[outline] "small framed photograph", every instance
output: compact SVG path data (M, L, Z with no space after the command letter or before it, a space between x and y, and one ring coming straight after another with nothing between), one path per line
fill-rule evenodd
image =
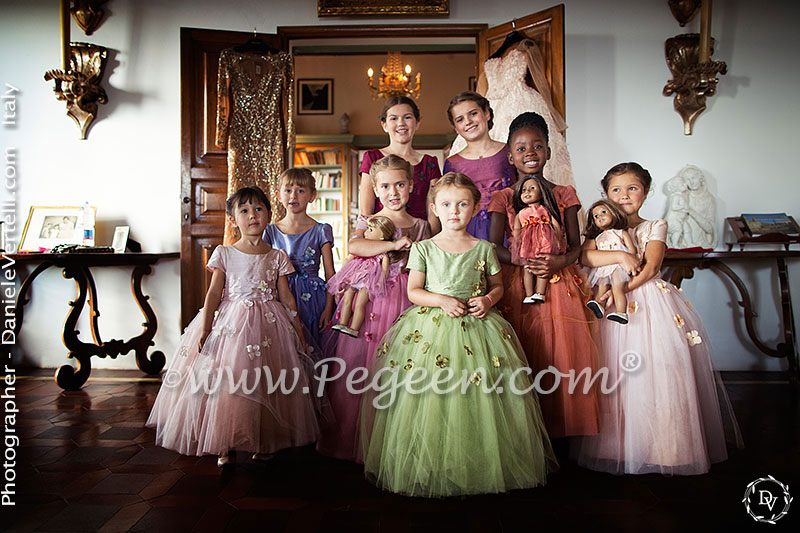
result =
M81 221L82 213L82 207L54 207L32 206L23 230L19 247L19 251L42 251L49 250L60 244L82 244L83 240Z
M297 79L297 111L298 115L318 115L333 114L333 79Z
M112 247L115 253L125 253L129 234L130 228L129 226L117 226L115 229L114 235L112 243Z

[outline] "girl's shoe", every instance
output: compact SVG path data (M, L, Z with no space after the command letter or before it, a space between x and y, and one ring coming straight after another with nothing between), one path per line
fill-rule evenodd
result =
M604 317L604 312L602 306L597 301L593 300L589 300L586 305L587 308L592 311L595 316L599 319Z
M332 326L331 325L331 329L335 331L340 331L346 326L344 326L341 324L336 324Z
M617 322L624 325L629 323L628 317L626 313L613 312L608 314L606 318L612 321Z
M538 293L534 293L534 294L523 299L523 304L540 304L545 302L544 295Z
M359 331L353 329L346 326L342 326L337 330L341 333L343 333L354 338L358 338L359 334Z

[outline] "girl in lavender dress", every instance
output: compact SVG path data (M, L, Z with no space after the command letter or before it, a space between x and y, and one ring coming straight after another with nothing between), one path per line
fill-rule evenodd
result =
M493 192L512 186L516 182L517 176L515 168L509 161L509 153L506 143L493 140L489 134L493 126L493 111L487 99L474 91L466 91L454 96L449 105L447 115L456 132L466 141L466 147L456 154L449 157L445 162L443 172L458 172L469 176L481 193L481 200L476 214L471 220L466 228L468 233L480 239L489 240L490 217L486 211Z
M284 171L279 180L278 196L286 211L286 216L276 223L267 226L262 239L276 248L286 251L295 269L295 273L289 276L289 284L297 304L300 318L311 337L308 341L319 346L321 334L328 330L334 307L333 298L326 292L326 282L334 273L332 246L334 241L331 225L324 223L319 223L306 213L307 205L316 198L316 187L314 177L308 169L294 168ZM320 262L324 268L325 280L319 277Z
M314 396L302 393L305 387L314 388L310 373L313 363L307 355L295 304L287 278L293 268L285 252L262 241L262 234L271 217L269 202L264 192L255 187L244 187L227 199L229 221L241 237L233 246L217 246L207 264L212 276L204 306L186 329L146 424L156 429L156 444L186 455L218 454L220 467L233 463L234 451L253 452L253 459L266 459L279 449L310 444L317 439L319 432ZM265 376L267 372L276 379L283 373L295 385L285 393L276 393Z

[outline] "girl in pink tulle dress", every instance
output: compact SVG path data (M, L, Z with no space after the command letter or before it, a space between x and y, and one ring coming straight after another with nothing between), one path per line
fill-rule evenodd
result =
M310 376L314 363L308 358L294 299L286 277L294 271L286 252L272 247L261 239L270 218L269 200L259 188L246 187L233 194L226 205L230 221L242 237L233 246L217 246L207 264L212 276L203 308L187 327L167 372L146 425L156 429L156 444L186 455L218 454L218 466L232 464L235 450L253 453L253 459L265 459L280 449L310 444L316 440L319 433L314 394L304 394L304 388L315 390ZM287 391L273 390L270 384L283 378Z
M635 248L630 235L627 231L627 216L614 204L606 200L599 200L592 205L589 212L585 235L587 239L594 239L598 250L613 251L617 250L635 254ZM614 297L615 311L607 315L608 319L624 325L628 323L627 306L627 299L624 289L624 285L630 278L629 274L620 264L612 264L590 269L587 279L588 283L593 289L593 299L589 300L586 305L599 319L604 317L604 309L597 300L611 288Z
M653 181L649 173L637 163L622 163L609 170L602 183L609 200L619 206L628 218L628 229L639 256L620 250L598 250L594 239L587 239L583 245L582 262L592 267L620 264L627 272L636 272L626 284L629 323L624 328L608 320L600 321L601 345L600 364L608 370L608 383L619 383L612 392L600 395L600 433L576 439L572 453L579 464L591 469L618 474L638 474L653 473L686 475L706 473L712 464L727 459L726 436L737 446L742 443L724 385L712 365L708 336L699 315L677 287L661 279L660 268L666 247L667 223L663 220L645 220L638 214Z
M519 258L532 259L539 254L563 254L564 246L562 241L561 220L559 209L551 188L543 177L536 175L528 175L521 178L521 182L514 197L514 206L518 213L515 219L513 231L514 242L519 249ZM523 283L525 291L524 303L540 304L545 302L547 287L550 277L536 277L526 270L523 275Z
M341 312L338 323L332 329L357 338L365 317L366 304L384 295L386 286L399 274L401 269L399 263L391 261L395 254L390 252L370 257L353 256L328 282L328 290L330 294L341 298ZM394 241L395 225L388 217L374 216L367 220L364 238L369 240Z

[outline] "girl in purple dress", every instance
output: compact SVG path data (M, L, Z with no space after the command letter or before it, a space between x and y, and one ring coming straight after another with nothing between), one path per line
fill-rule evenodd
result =
M437 159L430 155L420 153L412 148L412 141L420 120L420 112L415 102L407 96L397 95L389 99L381 112L380 119L382 128L389 136L390 144L384 148L368 150L364 155L361 167L361 181L359 189L359 198L360 214L369 216L380 211L384 206L373 190L374 186L369 175L372 163L390 154L402 157L413 166L413 185L407 205L407 211L410 216L429 221L433 227L438 227L438 219L427 214L427 196L429 188L441 175Z
M490 219L487 209L493 192L512 186L517 178L515 167L509 162L509 153L506 143L493 140L488 133L493 128L493 112L487 99L474 91L465 91L455 96L451 101L448 108L448 118L456 131L466 142L467 146L455 155L451 155L445 162L443 172L457 172L465 174L470 177L481 193L481 198L477 213L467 226L467 232L480 239L489 240Z
M405 268L412 242L423 240L432 236L427 221L409 215L406 207L414 187L412 166L404 159L394 155L389 155L375 163L370 170L373 191L384 207L376 215L388 217L395 225L394 241L371 240L363 238L368 226L368 218L363 215L359 216L354 235L351 239L349 249L352 254L364 257L370 257L395 251L400 255L399 264L403 271L387 281L383 297L367 303L365 307L365 320L356 339L346 335L332 336L333 346L323 346L326 356L339 358L340 365L333 364L327 375L339 377L327 384L326 393L337 423L323 428L322 436L317 447L321 453L350 461L359 461L357 433L361 396L348 390L347 381L348 375L360 368L366 368L375 355L379 342L398 316L412 305L407 295L408 272ZM340 315L342 306L340 302L336 317Z
M334 306L333 297L327 294L326 282L334 273L332 246L334 241L331 225L324 223L319 223L306 213L307 205L316 198L316 189L314 177L308 169L292 168L286 170L279 179L278 197L286 210L286 215L279 222L267 226L263 235L263 240L276 248L286 251L294 267L295 273L289 276L289 285L296 301L300 318L310 337L308 341L313 345L319 346L321 335L329 328ZM319 277L320 262L324 268L325 280Z

